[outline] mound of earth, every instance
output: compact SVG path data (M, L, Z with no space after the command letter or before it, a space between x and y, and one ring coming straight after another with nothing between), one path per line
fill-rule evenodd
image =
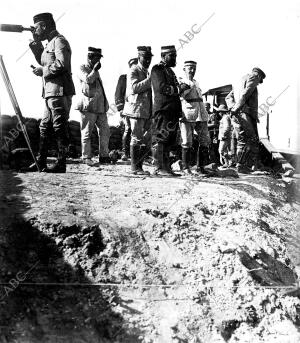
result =
M1 172L0 251L0 342L111 342L115 343L262 342L300 342L300 306L298 282L300 237L298 224L297 184L263 175L237 177L183 178L136 177L128 173L130 166L123 164L89 167L72 161L66 174L22 173Z

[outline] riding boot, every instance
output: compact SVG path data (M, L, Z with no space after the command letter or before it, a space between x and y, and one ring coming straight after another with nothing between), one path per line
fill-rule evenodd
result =
M150 175L151 174L147 171L144 171L143 168L143 163L145 159L148 155L148 150L147 146L143 144L143 145L140 146L139 155L139 159L137 165L138 169L148 175Z
M198 148L197 155L197 159L196 170L197 174L208 174L208 173L204 168L204 166L208 163L209 159L209 152L207 147L204 147L199 145Z
M128 160L130 153L130 146L128 146L128 139L127 134L124 133L122 137L122 155L121 159L124 161Z
M184 174L191 174L190 167L190 148L182 148L182 170Z
M63 139L59 138L57 141L58 149L58 154L56 162L50 167L47 170L48 173L65 173L66 171L66 161L67 145L65 144Z
M39 148L39 152L36 159L37 159L37 161L40 171L46 171L47 167L47 163L48 145L48 141L46 137L44 136L40 136ZM35 163L32 163L29 167L25 168L22 168L21 171L26 171L31 172L38 171L38 169Z

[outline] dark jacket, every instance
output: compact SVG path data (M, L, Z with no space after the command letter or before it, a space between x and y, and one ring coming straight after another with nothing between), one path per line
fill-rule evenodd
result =
M260 79L256 74L250 73L243 77L239 86L233 89L235 105L233 106L232 110L242 112L250 115L253 119L257 119L258 113L258 94L257 87L259 84ZM230 97L231 93L226 97L228 98Z
M127 79L126 96L126 100L124 108L124 114L130 117L137 118L149 119L152 109L152 100L151 83L147 69L143 68L139 62L138 64L131 67L128 74Z
M120 74L115 92L115 104L117 108L118 111L120 111L124 109L125 100L126 92L127 75L125 74L121 75Z
M29 45L37 61L43 68L43 97L46 98L56 96L69 96L75 94L75 89L72 78L71 67L71 49L69 44L65 37L55 30L50 33L48 44L44 48L41 42L32 41Z
M165 111L170 113L174 119L176 118L180 118L182 114L181 100L179 94L179 85L175 74L171 68L166 66L163 62L161 62L154 66L151 71L151 79L152 93L153 107L152 111L154 115L157 111ZM166 92L166 88L169 86L171 86L171 96Z

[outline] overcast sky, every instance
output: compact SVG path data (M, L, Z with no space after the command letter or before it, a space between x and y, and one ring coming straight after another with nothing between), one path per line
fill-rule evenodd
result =
M214 1L190 0L186 1L174 0L153 0L148 2L136 0L117 0L101 1L97 0L53 1L30 0L16 1L6 1L0 12L0 23L29 26L33 24L32 16L41 12L52 12L57 22L57 29L69 40L72 50L72 64L74 80L78 92L78 81L76 76L79 65L86 61L87 46L101 47L104 55L100 72L110 103L114 101L113 97L118 77L122 73L127 72L127 61L136 55L136 46L141 45L151 45L154 56L150 67L160 61L160 46L174 44L178 49L178 58L175 70L177 76L182 75L183 61L192 59L198 61L198 69L195 77L203 90L235 82L255 66L264 70L267 76L264 83L259 87L260 103L265 102L267 97L275 98L285 89L289 87L277 100L276 104L272 107L271 133L280 146L295 148L298 128L296 121L299 111L299 64L300 2L292 0L280 1L257 0L247 1L240 0ZM24 116L40 117L43 111L43 101L41 97L41 79L32 74L30 64L37 65L31 51L27 51L31 32L9 33L0 32L0 53L3 57L20 106ZM2 113L14 114L1 81L0 81L1 108ZM71 118L78 119L76 111L71 110ZM263 119L260 129L264 131ZM193 30L198 34L189 34ZM72 103L76 103L75 96Z

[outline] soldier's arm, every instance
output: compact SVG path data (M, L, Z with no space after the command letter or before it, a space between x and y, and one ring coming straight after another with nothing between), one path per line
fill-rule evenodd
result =
M151 73L151 81L154 91L155 91L161 94L170 96L171 95L175 93L179 94L177 89L176 89L172 86L167 83L166 80L163 70L159 65L157 65L152 68Z
M97 78L98 74L93 68L92 71L91 71L84 66L86 65L81 65L79 70L78 77L80 80L86 83L90 84L94 82L95 82L96 78Z
M241 109L241 108L245 103L247 100L251 95L259 83L259 82L256 76L255 75L251 75L247 78L245 87L242 92L240 98L234 106L233 109L235 112Z
M182 78L178 78L179 86L179 91L180 95L184 100L187 97L191 90L191 89L190 85L186 84Z
M66 68L70 65L71 55L71 50L69 44L64 38L60 37L58 37L55 42L55 50L54 52L55 56L55 60L49 64L44 66L43 67L43 75L45 79L50 79L59 75L63 73L68 70Z
M44 49L43 44L41 42L37 41L34 41L30 42L29 46L31 50L34 55L37 62L41 65L41 56Z
M139 82L138 71L135 67L131 68L129 73L130 83L133 95L134 94L138 94L146 91L150 89L151 87L151 82L150 77L148 77L145 79Z
M125 102L126 86L126 75L121 75L118 80L117 86L115 92L115 104L117 108L118 112L119 111L123 110Z
M225 97L225 101L227 106L229 110L234 107L235 102L234 97L234 92L233 90Z

